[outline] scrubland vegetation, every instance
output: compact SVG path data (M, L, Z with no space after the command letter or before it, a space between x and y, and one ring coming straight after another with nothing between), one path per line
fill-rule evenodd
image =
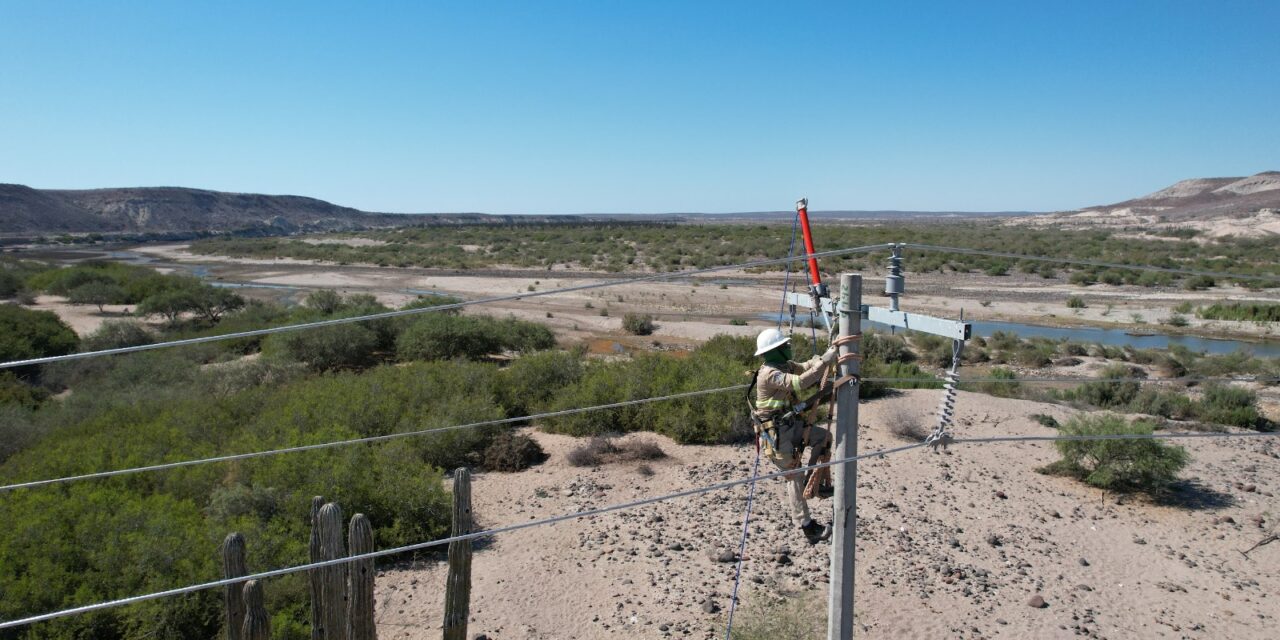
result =
M456 310L330 326L317 329L0 371L0 483L6 484L189 459L423 430L742 384L757 362L752 338L718 335L684 357L657 352L597 360L572 345L559 345L550 328L522 320L458 314ZM0 566L0 619L216 579L216 546L230 530L246 534L251 569L261 570L305 562L308 501L318 494L371 517L383 548L438 537L448 529L449 508L441 481L444 471L463 465L498 471L518 471L546 457L534 441L503 426L484 426L343 447L6 492L0 502ZM388 310L371 296L318 291L297 307L250 301L197 280L120 264L92 263L61 269L25 262L6 262L0 270L0 294L19 300L45 291L89 304L127 304L157 319L155 327L121 316L80 337L51 313L0 304L0 361L23 359L368 314ZM1239 387L1207 385L1190 390L1148 387L1127 380L1141 364L1168 375L1280 374L1280 363L1240 355L1208 356L1178 349L1162 353L998 335L972 340L962 355L965 366L985 366L973 390L994 395L1064 401L1087 407L1258 429L1274 427L1258 413L1254 392ZM550 418L536 424L547 431L590 437L576 463L659 457L662 451L615 444L612 434L651 430L683 443L741 442L752 437L741 390ZM510 229L458 228L380 232L384 246L300 245L326 251L400 250L406 260L427 259L437 236L481 249L457 251L463 267L533 260L562 265L554 250L589 252L617 239L611 226L534 228L527 246L505 247ZM209 637L218 634L220 595L210 592L66 619L40 626L40 637ZM863 377L902 379L861 385L863 397L874 398L898 388L941 388L935 371L951 365L951 342L923 334L865 333ZM1145 448L1136 466L1110 448L1065 448L1057 471L1108 489L1159 486L1186 461L1167 449ZM1118 362L1097 380L1056 392L1021 383L1016 372L1087 355ZM277 638L307 638L306 579L294 576L273 580L267 592ZM607 269L691 267L680 248L673 263L656 227L625 227L634 260L590 262L586 252L569 259ZM736 225L726 241L711 242L718 229L681 233L681 243L703 238L690 255L718 264L750 258L772 228ZM916 268L999 271L977 259L916 261ZM292 247L293 240L216 240L206 249ZM642 336L654 329L651 316L628 314L625 331ZM1121 422L1067 424L1063 431L1142 428ZM801 358L826 347L796 335L794 351ZM1097 259L1115 259L1103 234L1095 238ZM434 306L458 300L428 295L406 307ZM830 240L835 245L881 242L886 236ZM1264 270L1245 252L1231 258ZM845 235L889 230L844 229Z
M242 257L281 257L386 266L470 269L503 266L546 269L561 267L616 272L636 270L661 272L729 264L779 256L762 248L788 247L790 228L783 224L692 225L615 223L506 226L458 225L365 232L356 236L382 242L372 246L352 246L335 237L332 242L277 238L214 238L195 242L193 252ZM820 224L816 236L818 251L902 241L1043 256L1154 266L1258 274L1280 275L1274 256L1280 253L1280 239L1229 239L1209 242L1145 240L1116 236L1106 230L1034 229L968 221L960 223L850 225ZM1051 278L1063 275L1076 284L1168 286L1202 289L1219 284L1211 278L1098 267L1073 267L1027 260L907 250L909 272L962 272L999 276L1017 272ZM823 267L831 272L885 262L886 252L823 259ZM1275 287L1274 283L1247 281L1246 286Z

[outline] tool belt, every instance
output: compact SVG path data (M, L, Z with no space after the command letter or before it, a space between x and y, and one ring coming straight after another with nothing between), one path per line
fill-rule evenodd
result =
M792 412L783 412L779 411L764 420L752 414L753 425L763 453L771 459L794 460L798 462L803 447L808 426L800 416Z

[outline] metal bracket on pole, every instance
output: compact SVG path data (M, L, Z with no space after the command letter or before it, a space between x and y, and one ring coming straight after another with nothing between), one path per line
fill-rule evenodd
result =
M971 324L967 322L940 318L926 315L865 305L861 305L861 317L871 322L887 326L914 330L956 340L968 340L971 336ZM787 302L795 307L814 308L810 295L797 293L788 293ZM821 309L827 313L833 313L835 306L830 298L821 300Z

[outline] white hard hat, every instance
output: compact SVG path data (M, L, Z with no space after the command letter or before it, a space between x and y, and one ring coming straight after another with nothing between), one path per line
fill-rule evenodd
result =
M789 342L789 337L785 336L779 329L770 328L763 331L759 334L756 341L757 347L755 355L759 356Z

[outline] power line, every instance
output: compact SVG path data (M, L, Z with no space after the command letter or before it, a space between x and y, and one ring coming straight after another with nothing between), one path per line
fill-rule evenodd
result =
M745 389L748 385L742 384L597 405L521 416L344 440L187 460L17 483L0 486L0 493L15 490L173 469L214 463L227 462L361 444L368 444L410 437L426 436L449 431L517 423L684 398L703 396ZM959 384L995 383L1009 385L1023 383L1078 383L1101 382L1169 383L1208 382L1280 382L1280 377L1260 377L1252 378L1183 376L1170 378L1106 378L1032 377L1016 379L981 377L959 379ZM941 379L889 377L866 377L862 382L895 383L943 383Z
M1149 271L1188 275L1207 276L1217 278L1243 280L1257 280L1273 282L1280 282L1280 276L1268 275L1247 275L1213 271L1126 264L1073 258L1058 258L985 250L912 243L902 243L904 247L929 251L997 257L1072 265L1079 265L1142 271Z
M840 256L889 248L888 243L848 248L782 258L766 259L735 264L644 276L628 277L597 283L548 290L491 297L421 308L397 310L346 318L339 318L260 329L94 351L26 359L0 363L0 369L119 354L251 337L373 320L393 318L424 313L457 309L469 306L526 299L623 285L641 282L651 282L689 277L703 274L735 269L743 269L787 263L803 259Z
M533 520L451 537L335 559L282 568L235 578L229 578L62 610L9 621L0 622L0 629L14 628L44 621L178 595L299 572L426 549L455 542L488 537L534 527L554 524L711 492L746 484L856 461L882 457L924 447L925 443L915 443L797 468L717 483L705 486L538 520ZM1280 437L1280 432L1205 433L1196 432L1175 432L1143 434L1112 434L1069 436L1043 436L1017 435L952 439L951 444L981 444L1030 441L1039 442L1157 439L1192 439Z

